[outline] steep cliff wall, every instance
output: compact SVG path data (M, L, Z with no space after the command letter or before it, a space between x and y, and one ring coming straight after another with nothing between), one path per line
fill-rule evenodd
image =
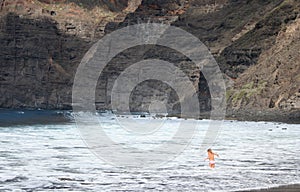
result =
M84 54L92 44L104 35L104 29L108 33L121 27L142 22L158 22L169 24L175 21L189 8L190 2L174 0L162 1L127 1L127 8L124 1L97 1L97 3L78 1L50 1L46 0L40 1L24 1L13 4L3 1L2 14L1 41L4 45L1 50L1 107L64 108L69 108L71 103L71 88L75 71ZM110 95L113 83L119 74L131 64L143 59L160 58L176 64L189 76L198 91L200 72L186 57L166 48L149 46L133 48L113 59L103 72L99 80L96 93L96 103L98 108L107 109L111 107ZM154 81L145 83L138 86L132 96L131 107L133 111L147 111L153 97L160 98L163 102L167 102L169 112L178 111L180 107L177 97L173 90L165 84L158 84ZM209 2L197 6L203 7L203 14L213 7L219 7L215 3ZM209 109L209 101L202 101L202 109ZM209 95L207 89L202 87L205 91L204 95ZM115 12L107 11L107 7ZM14 12L7 16L6 12ZM170 91L163 94L166 90Z
M196 36L209 47L211 51L215 56L224 72L231 77L235 78L251 65L255 64L262 50L269 48L275 40L275 34L281 29L281 24L276 23L277 20L285 20L284 16L289 17L292 10L292 8L283 10L280 12L276 11L276 10L284 0L269 0L265 1L261 0L241 1L232 1L223 2L222 8L214 12L208 13L203 15L203 12L191 12L187 11L187 14L182 15L176 23L175 21L175 25L183 28ZM266 16L271 19L269 21L265 20ZM273 16L268 17L271 13Z
M113 83L111 83L106 86L100 86L105 84L105 82L114 82L118 74L114 76L108 74L115 74L117 70L120 73L123 69L140 60L154 58L169 61L186 73L190 80L193 84L199 96L200 104L200 109L203 111L207 111L211 109L210 93L205 79L198 68L187 58L179 53L173 50L156 46L145 46L134 48L123 55L114 59L110 64L111 67L107 67L103 74L106 78L100 79L98 87L99 103L109 108L110 102L110 91L112 88ZM204 15L211 13L216 12L226 5L227 1L223 0L215 1L211 0L205 1L181 1L176 0L154 1L148 1L144 0L135 12L128 14L123 22L112 22L107 25L105 29L106 33L110 33L110 32L125 26L141 23L149 23L153 22L171 25L178 20L181 16L184 17L197 9L197 13ZM143 111L147 111L152 100L156 98L163 103L167 103L167 108L169 113L177 113L180 109L180 102L177 95L173 94L173 90L169 87L163 84L159 84L157 81L153 80L138 86L130 99L136 101L131 103L133 110ZM127 57L127 64L123 58ZM125 67L121 69L119 66Z
M291 112L294 119L298 118L300 114L294 111L299 111L298 103L299 87L300 82L298 78L299 68L298 54L294 50L298 49L297 33L295 21L299 18L299 1L289 0L267 1L253 0L251 1L228 1L217 11L205 14L196 12L187 12L181 16L174 24L192 33L204 42L210 49L215 56L223 72L232 79L235 86L227 92L228 100L228 110L236 110L244 116L250 115L246 111L253 111L253 116L261 116L267 118L261 113L254 112L268 110L267 115L276 111L286 111L285 116ZM291 35L291 30L294 34L292 39ZM289 29L293 26L294 31Z
M104 35L104 27L110 21L123 14L123 12L112 12L102 7L88 7L92 10L84 7L89 5L77 5L78 2L56 1L32 1L25 0L12 2L12 1L1 1L0 35L0 91L1 95L0 100L0 106L7 108L18 108L22 107L31 108L71 108L71 94L74 75L77 68L83 56L91 46L95 42ZM137 1L131 1L128 6L121 7L126 12L135 10L133 6ZM119 7L118 3L109 5Z
M244 45L250 37L255 40L253 44L249 41L248 45L253 46L257 46L261 44L263 48L261 53L257 59L256 65L252 66L237 78L234 87L228 91L228 100L229 106L235 110L240 111L244 109L251 109L257 111L280 111L290 113L292 118L299 119L300 103L300 82L299 75L300 71L299 56L299 25L299 19L300 3L297 1L284 1L256 25L254 29L243 37L241 41Z
M300 49L299 39L300 41L300 19L298 18L292 22L279 32L277 36L276 41L271 48L260 55L257 65L251 67L242 74L237 80L235 87L229 92L230 96L229 100L232 107L239 109L242 107L251 108L255 108L260 110L270 108L270 109L293 110L300 110L300 63L299 65L300 57L299 51Z
M2 107L18 107L51 108L64 108L70 105L72 78L75 68L83 55L90 45L89 42L74 36L65 34L57 28L57 22L46 18L37 20L20 18L20 16L13 14L9 14L2 18L1 25L1 35L0 39L1 45L0 53L1 65L0 72L1 76L0 80L1 104Z
M298 51L299 0L251 0L247 1L225 0L132 0L96 1L58 0L22 0L16 1L0 0L0 41L1 45L0 52L0 107L68 108L71 103L71 88L76 69L84 54L90 46L104 35L125 26L145 22L158 22L177 26L193 34L206 44L219 63L221 69L225 74L226 78L234 81L234 87L228 91L228 105L230 109L247 110L299 110L299 64ZM191 61L172 50L162 47L146 45L132 48L114 58L106 67L99 79L96 94L96 103L99 108L111 108L110 95L113 83L121 72L133 63L150 58L157 58L172 62L187 74L197 90L203 111L210 109L210 96L206 81L199 69L194 67ZM180 110L178 98L174 91L167 86L156 81L139 84L135 89L130 99L132 110L144 111L148 109L151 101L154 96L167 104L169 113Z

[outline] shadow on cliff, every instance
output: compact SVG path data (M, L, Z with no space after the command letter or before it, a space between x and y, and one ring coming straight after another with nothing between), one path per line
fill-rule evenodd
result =
M21 17L11 13L1 19L0 44L1 42L0 55L0 107L9 108L32 108L55 109L70 109L72 100L72 88L74 75L81 60L93 43L91 40L85 40L75 36L66 34L66 31L59 30L55 21L49 18L30 19ZM147 46L145 45L131 48L121 53L114 58L107 65L99 78L96 93L96 104L98 108L107 109L111 107L110 95L113 84L118 75L133 63L146 59L162 59L184 68L185 72L197 86L203 87L197 83L199 76L192 75L198 71L188 59L179 54L165 48L151 45ZM131 101L131 111L145 111L145 105L147 109L151 102L152 93L160 94L163 101L167 99L168 109L169 112L173 112L180 111L180 107L176 93L169 87L165 84L159 84L156 80L139 85L132 94ZM142 95L148 98L146 105L143 99L139 99ZM169 97L165 98L166 89ZM205 100L210 98L205 95Z
M71 92L74 74L77 67L85 53L91 45L91 42L79 38L72 35L68 35L63 31L59 30L55 21L48 18L30 19L24 18L12 13L10 13L1 19L1 32L0 41L1 45L0 52L0 91L1 95L0 102L0 107L11 108L48 108L69 109L71 106Z

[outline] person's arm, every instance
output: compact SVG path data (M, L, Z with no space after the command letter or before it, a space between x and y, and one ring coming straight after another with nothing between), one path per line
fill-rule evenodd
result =
M213 154L216 155L218 157L220 156L216 153Z

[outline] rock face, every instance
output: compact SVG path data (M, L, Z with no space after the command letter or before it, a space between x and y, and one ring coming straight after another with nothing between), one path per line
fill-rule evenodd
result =
M296 0L252 0L248 1L222 0L116 0L87 1L67 0L21 0L13 2L5 0L1 0L0 29L0 107L11 108L25 107L30 108L70 108L73 80L77 67L87 50L104 35L118 29L132 24L157 22L182 28L200 39L210 50L217 60L226 79L234 81L234 86L228 91L227 100L229 109L242 110L276 110L295 111L299 110L299 38L299 21L300 3ZM131 48L121 53L111 60L99 78L96 91L96 104L99 109L111 109L110 95L114 82L122 72L132 64L145 59L160 59L168 61L180 68L189 78L196 90L200 100L200 109L205 110L210 110L210 92L206 81L199 68L195 67L192 62L182 55L165 47L145 45ZM154 80L138 84L129 99L131 104L131 111L147 111L151 106L153 97L165 104L168 112L173 113L180 111L180 102L175 92L166 84Z
M263 49L268 49L274 42L277 34L281 27L281 23L276 23L277 20L284 20L284 16L288 17L292 7L287 10L278 9L283 0L268 1L256 0L250 1L217 1L220 8L213 12L206 13L199 11L187 11L187 14L182 15L176 23L175 21L175 25L181 27L196 36L209 47L211 51L215 56L224 72L230 77L235 78L250 66L256 64L259 56ZM212 4L213 8L216 4ZM262 19L266 17L270 19Z
M36 20L20 18L20 16L13 14L9 14L2 18L1 27L1 36L0 40L1 44L0 55L1 60L0 77L1 107L56 108L69 108L70 106L72 79L77 65L83 55L90 45L90 43L77 37L64 34L57 27L57 23L49 19L44 19Z
M296 61L299 54L294 50L298 50L297 32L296 21L299 16L299 1L264 1L254 0L252 1L229 1L224 4L222 8L217 11L203 15L203 13L191 12L187 11L187 14L182 15L174 24L192 33L200 39L209 47L216 58L222 70L229 77L234 81L235 86L228 90L228 109L238 110L236 112L251 110L255 111L274 110L281 111L285 109L289 111L299 111L298 102L298 96L300 80L297 79L299 71L299 62Z
M300 74L299 53L299 37L299 30L300 25L299 20L300 3L296 1L286 1L281 4L267 17L256 25L252 33L256 32L270 23L274 23L272 25L276 33L268 33L273 42L268 49L264 48L258 58L257 64L252 66L236 79L235 85L228 93L229 107L239 111L245 109L250 109L258 111L272 111L276 110L290 113L295 119L299 119L300 85L299 72Z
M145 45L134 48L125 52L121 55L114 58L103 72L103 78L100 78L96 95L99 100L97 103L103 106L99 108L110 108L111 103L110 98L112 86L119 74L131 65L141 60L150 59L158 59L170 62L183 71L192 83L198 95L201 111L209 111L211 108L211 103L210 92L206 80L200 71L199 67L196 67L192 61L180 53L165 47L153 46L149 46ZM162 23L167 25L171 25L192 8L199 7L203 15L217 11L227 3L227 1L207 1L205 4L197 2L181 1L168 0L163 2L157 1L142 1L142 3L136 11L127 15L124 21L120 22L112 22L107 25L105 29L106 34L123 27L130 25L142 23ZM176 114L180 112L180 103L182 102L168 84L160 83L155 80L150 80L137 86L130 99L132 111L148 111L153 100L157 100L161 103L166 103L167 113ZM173 42L179 41L180 37L176 37ZM189 100L188 96L185 100Z
M94 8L92 13L79 7L75 4L59 4L66 1L24 1L13 3L6 1L2 1L1 6L2 11L0 22L0 42L1 46L0 51L0 106L7 108L33 108L62 109L71 108L71 100L73 79L78 65L85 54L92 44L104 35L104 28L106 24L119 14L118 12L108 14L99 8ZM63 5L68 7L62 9ZM55 4L47 5L54 2Z
M180 69L189 77L197 91L199 82L200 73L200 69L198 68L184 56L171 49L165 47L150 45L142 45L144 46L133 47L117 56L107 65L99 79L96 94L97 103L100 108L111 108L111 93L114 83L120 74L122 72L133 64L146 59L158 59L170 62ZM114 22L108 23L105 29L106 34L123 27L141 23L161 23L169 25L178 19L178 13L183 13L186 9L188 5L185 1L178 0L151 1L144 0L135 12L128 14L123 22ZM173 114L180 112L180 101L176 92L167 84L154 79L152 80L148 80L136 86L131 95L130 99L130 110L136 112L138 111L149 112L151 106L154 100L162 104L166 105L166 112ZM160 72L158 68L156 73ZM178 77L179 80L182 77Z
M299 63L300 57L299 52L300 46L299 42L300 36L300 19L298 18L289 24L278 33L275 44L271 48L260 55L257 65L251 67L242 74L238 79L234 89L231 90L230 102L232 107L240 109L241 107L261 109L259 110L270 108L270 109L293 110L300 110L300 67Z

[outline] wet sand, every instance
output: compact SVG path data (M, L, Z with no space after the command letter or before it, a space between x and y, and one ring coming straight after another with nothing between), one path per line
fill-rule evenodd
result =
M293 185L286 185L272 188L262 189L252 190L238 191L241 192L300 192L300 184L295 184Z

